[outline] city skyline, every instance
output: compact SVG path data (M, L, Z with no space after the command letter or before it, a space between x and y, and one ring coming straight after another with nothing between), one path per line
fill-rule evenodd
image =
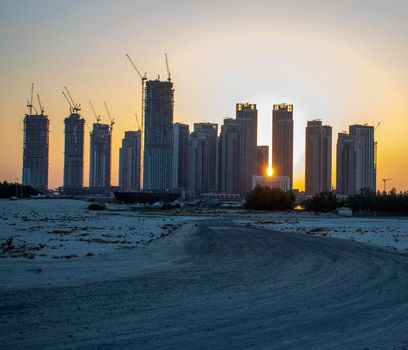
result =
M75 7L43 1L40 5L6 2L2 3L0 39L5 52L0 59L0 70L5 84L1 88L1 105L0 116L2 124L1 139L2 159L0 171L2 179L13 181L21 177L22 159L22 121L31 82L35 81L50 122L49 187L54 188L63 184L63 120L70 114L60 91L67 84L83 107L82 115L90 125L93 121L92 112L85 102L92 99L98 112L103 110L103 100L109 100L117 122L112 138L112 184L118 184L118 151L125 130L136 130L134 112L140 113L140 82L123 54L128 51L136 63L148 71L148 77L153 80L159 72L165 78L164 52L169 52L170 66L177 93L174 121L189 124L203 120L221 125L224 118L233 116L235 103L244 100L258 105L258 144L271 145L271 110L273 104L282 102L294 104L294 187L304 189L304 132L307 120L322 119L333 127L333 136L354 124L381 124L376 133L378 152L377 188L382 189L381 178L394 178L388 186L403 190L408 188L407 180L408 162L403 155L408 146L406 118L407 102L403 95L407 88L407 72L404 65L408 51L402 43L408 31L401 16L406 8L401 1L380 1L370 7L370 14L364 12L364 1L350 9L350 3L326 5L319 1L313 2L311 12L299 1L294 8L275 0L272 5L262 1L256 3L252 16L243 3L240 10L232 10L227 23L220 23L228 2L215 6L220 10L216 15L199 5L176 6L180 14L170 9L173 18L164 24L170 25L168 32L160 39L160 28L148 32L140 30L153 15L148 5L144 5L144 21L139 15L125 16L123 23L96 30L97 24L106 20L109 14L118 19L136 6L124 1L117 8L103 1L91 25L72 28L64 19L75 13ZM243 54L230 65L237 41L244 39L252 43L257 63L249 62L249 54ZM55 34L25 25L28 13L39 15L46 27L55 29ZM245 15L254 26L244 33L231 24ZM269 24L261 13L275 6L281 11L274 24ZM205 29L201 26L210 18L214 18L214 27L197 43L197 35ZM87 185L89 136L85 133L84 184ZM89 3L77 15L84 24L92 12ZM157 21L162 20L169 7L164 4L157 14ZM336 9L335 29L329 24L332 11ZM274 54L277 47L287 53L282 59ZM285 20L289 23L288 29L275 32ZM68 52L78 44L83 53ZM35 47L32 56L20 53ZM302 24L302 32L297 31L296 21ZM211 56L213 50L220 50L217 55ZM186 20L180 24L176 23L181 17ZM334 169L332 183L336 183ZM377 40L385 35L388 40ZM336 158L333 153L333 170ZM18 35L12 35L18 27ZM200 45L206 50L197 50Z

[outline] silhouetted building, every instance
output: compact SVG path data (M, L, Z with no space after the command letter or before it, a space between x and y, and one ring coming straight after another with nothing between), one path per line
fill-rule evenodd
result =
M173 177L172 177L174 189L185 189L189 186L187 181L188 177L187 159L188 161L188 141L190 133L189 132L189 125L179 123L175 123L173 127Z
M240 124L236 119L226 118L221 128L219 140L219 172L218 170L219 178L219 189L221 193L239 194L239 150Z
M293 186L293 124L294 126L293 117L293 105L287 104L275 104L273 108L272 143L272 167L274 176L289 176L291 189Z
M194 134L197 136L206 138L205 147L206 147L205 151L206 155L203 159L205 163L203 164L204 178L205 183L204 186L205 192L217 192L217 157L218 135L218 124L212 123L194 123Z
M150 80L146 82L145 93L145 107L144 120L145 124L144 135L144 157L143 180L143 190L168 190L172 188L173 146L173 119L174 97L173 83L169 81Z
M119 150L119 187L121 191L139 191L140 189L141 148L141 131L140 130L136 131L126 131L125 136L122 140L122 146Z
M49 146L49 120L47 116L43 114L38 115L25 115L24 122L23 158L22 181L24 185L29 185L39 190L44 193L48 188L48 168Z
M260 145L262 146L257 146L257 175L260 176L267 176L268 174L269 160L269 146L265 145Z
M85 120L77 113L73 113L64 120L65 128L65 135L64 158L64 179L63 184L65 191L72 189L72 190L83 187L83 177L84 155L84 130Z
M358 140L360 145L361 155L361 188L368 188L376 192L376 173L375 154L375 150L374 127L366 125L351 125L349 128L350 135L355 136Z
M239 193L243 196L252 189L252 176L257 173L257 120L258 112L255 104L244 103L238 103L236 106L236 119L238 122L240 127L239 150Z
M349 127L349 133L338 133L337 149L336 188L337 193L341 195L351 195L356 193L365 188L376 190L375 154L374 131L373 126L353 125Z
M111 165L111 134L109 125L104 124L94 123L93 125L93 129L90 136L90 158L89 181L89 187L98 188L106 188L110 187Z
M290 184L290 180L288 176L258 176L254 175L253 177L253 181L252 185L254 189L257 185L259 185L264 187L275 188L279 188L284 191L286 192L290 190L291 190Z
M313 195L325 191L331 191L332 152L332 130L331 126L323 126L321 120L314 120L312 121L308 121L306 129L306 141L305 164L305 189L306 195Z
M209 155L208 148L208 140L205 135L200 133L192 132L189 138L188 147L188 189L195 195L208 192L208 159Z

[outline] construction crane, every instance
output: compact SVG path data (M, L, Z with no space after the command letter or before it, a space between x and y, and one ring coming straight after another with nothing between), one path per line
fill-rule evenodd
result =
M85 123L89 132L90 137L92 135L92 131L88 123L85 121Z
M100 115L97 115L93 106L92 102L90 100L89 103L96 119L96 120L98 124L101 120L101 119Z
M377 172L377 153L378 143L375 139L374 142L374 167L375 175ZM374 129L374 133L380 125L382 123L380 122L382 121L378 122ZM385 188L385 184L384 182L384 186Z
M136 127L137 125L138 130L141 130L140 125L138 118L137 113L135 113L136 123Z
M391 178L386 178L382 179L382 180L384 184L384 193L386 193L386 187L387 181L390 181L394 179Z
M66 100L69 105L70 109L70 114L74 113L73 112L73 106L69 99L68 98L65 92L63 90L62 93Z
M142 112L141 116L142 120L142 127L143 129L144 113L144 102L145 86L145 82L147 79L147 73L145 72L143 76L132 60L128 54L126 52L126 56L133 67L139 76L141 80L142 88L142 105L141 103L142 108Z
M34 108L36 115L37 113L37 111L33 105L33 101L34 85L34 81L31 86L31 92L30 99L31 100L27 101L27 106L29 109L29 115L32 115L32 111Z
M168 56L166 52L165 54L165 58L167 71L168 79L167 79L170 83L171 81L171 75L169 67Z
M68 96L70 101L71 101L72 107L72 111L73 113L77 113L81 110L81 106L80 104L76 104L73 99L70 93L70 92L66 86L64 88Z
M37 94L37 97L40 110L40 114L43 115L45 110L44 111L44 107L41 103L41 102L39 94Z
M104 102L105 108L107 112L110 122L110 131L112 134L113 126L115 123L115 122L114 118L112 118L107 106L106 102Z
M144 123L144 118L145 96L145 83L147 79L147 74L146 72L142 75L128 54L126 52L126 56L140 78L142 86L141 97L141 129L141 148L140 167L142 170L140 174L140 188L144 187L143 186L144 178Z

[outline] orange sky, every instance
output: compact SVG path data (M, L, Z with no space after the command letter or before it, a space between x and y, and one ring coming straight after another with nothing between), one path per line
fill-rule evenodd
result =
M348 125L355 123L381 124L376 133L378 144L378 187L382 188L382 177L393 178L389 185L401 190L408 189L408 115L408 45L408 25L405 17L408 7L405 1L345 1L338 3L317 0L306 2L298 0L286 1L255 1L251 3L225 0L214 6L184 1L103 1L66 2L38 1L2 1L0 5L0 123L0 179L14 181L21 176L22 152L22 123L31 82L34 81L50 119L50 188L62 185L63 163L63 120L69 112L61 91L66 84L83 107L83 115L91 125L94 119L87 101L92 100L97 111L104 116L103 101L107 103L117 122L113 131L112 156L112 184L118 184L118 149L125 130L135 129L134 112L140 113L140 82L125 56L127 51L138 66L146 70L149 78L156 78L158 73L165 77L164 52L168 52L175 90L175 120L192 124L198 121L222 122L223 118L234 115L236 102L250 102L258 104L259 116L258 144L271 144L272 104L283 102L294 104L295 136L295 187L304 188L304 135L307 120L318 118L333 126L333 153L338 132L348 129ZM85 183L88 183L89 141L87 133L85 147Z

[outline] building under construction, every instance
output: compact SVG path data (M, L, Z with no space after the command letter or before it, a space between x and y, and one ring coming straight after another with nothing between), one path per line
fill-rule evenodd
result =
M111 131L110 126L106 124L94 123L92 132L90 134L90 158L89 181L89 187L96 188L110 188L111 162Z
M174 95L173 84L169 79L168 81L152 80L146 82L145 94L144 127L144 155L143 178L143 189L157 191L168 190L172 188L173 143L173 121Z
M31 91L31 100L27 103L27 107L29 107L29 113L25 115L24 120L23 158L22 181L24 185L29 185L45 193L48 188L48 169L49 147L49 118L44 114L44 110L40 100L39 95L37 95L40 108L40 115L32 104L33 94L33 83ZM33 114L33 109L36 113Z
M84 161L83 157L84 151L84 130L85 120L77 113L71 113L71 115L64 120L65 128L64 169L64 192L70 189L82 188L83 184L83 165Z

